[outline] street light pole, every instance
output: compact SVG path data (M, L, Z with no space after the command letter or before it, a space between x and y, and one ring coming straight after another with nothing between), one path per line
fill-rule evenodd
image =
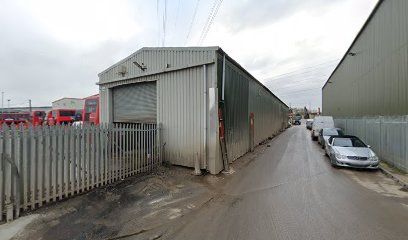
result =
M2 90L1 95L2 95L1 102L1 113L3 117L4 109L4 93Z
M8 105L8 110L10 110L10 103L11 99L7 99Z

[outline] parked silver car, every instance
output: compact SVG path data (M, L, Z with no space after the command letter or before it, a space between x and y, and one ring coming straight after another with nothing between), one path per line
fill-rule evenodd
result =
M318 143L323 147L321 148L325 148L327 144L328 139L332 136L340 136L344 135L342 129L338 128L324 128L320 130L318 138Z
M345 136L333 136L329 138L327 148L328 153L332 166L337 167L339 166L344 167L361 168L374 169L378 169L379 163L379 159L375 153L369 148L371 147L362 142L358 137L352 136Z

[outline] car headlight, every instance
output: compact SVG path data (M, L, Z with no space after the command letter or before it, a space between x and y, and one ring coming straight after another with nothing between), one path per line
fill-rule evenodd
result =
M335 154L335 158L338 159L347 159L347 156L339 154Z
M369 160L372 161L378 161L379 160L377 156L374 155L374 156L369 157Z

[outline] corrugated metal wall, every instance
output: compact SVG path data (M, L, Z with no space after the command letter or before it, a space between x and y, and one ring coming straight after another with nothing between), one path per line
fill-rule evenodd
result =
M225 72L225 96L224 103L225 125L225 133L228 155L229 161L231 162L243 155L249 151L249 129L248 96L249 90L248 92L249 81L247 76L229 61L226 61ZM222 82L222 78L218 80Z
M165 160L174 164L192 167L194 166L194 160L197 156L201 161L202 168L206 168L206 163L205 158L207 154L206 150L207 138L205 129L207 128L207 110L204 103L204 66L191 68L159 75L157 84L158 98L158 120L162 125L163 130L162 134L165 145ZM207 89L212 86L215 81L214 76L211 72L215 70L214 64L207 66Z
M277 133L286 127L288 107L283 104L274 96L269 92L258 82L233 63L227 59L225 69L225 97L224 102L225 110L225 122L227 149L229 161L231 162L248 152L250 148L250 128L249 117L250 113L254 113L254 144L256 145ZM223 59L220 55L218 58L218 81L222 82L222 63ZM222 88L222 83L218 83L219 88ZM220 91L220 96L223 94Z
M351 52L356 53L355 57L348 55L339 66L332 76L329 81L323 89L323 113L326 115L332 115L336 117L351 116L399 115L404 115L408 114L408 21L408 1L404 0L388 0L381 3L375 13L351 48Z
M254 138L255 144L259 144L267 138L277 134L278 132L286 127L287 118L288 108L281 103L265 89L258 83L253 80L250 80L249 89L249 113L254 112Z

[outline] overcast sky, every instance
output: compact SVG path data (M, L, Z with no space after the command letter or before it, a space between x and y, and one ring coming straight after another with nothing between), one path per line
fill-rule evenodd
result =
M154 1L118 0L0 0L0 91L5 91L5 99L11 99L10 106L27 106L28 99L32 99L33 106L50 105L52 101L62 97L84 97L97 93L97 74L116 62L145 46L204 46L208 45L221 47L231 56L289 105L296 106L311 106L315 108L321 106L321 87L347 49L378 0L211 0L166 0ZM205 25L217 8L219 2L219 9L206 32Z

